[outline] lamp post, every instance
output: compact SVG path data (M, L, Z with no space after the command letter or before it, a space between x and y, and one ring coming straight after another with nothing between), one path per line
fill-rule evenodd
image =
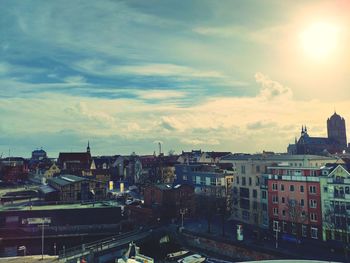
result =
M41 236L42 242L41 241L42 250L41 248L42 252L42 256L41 260L45 259L44 258L44 228L49 225L45 225L45 223L49 223L51 222L50 218L41 218L41 225L38 226L41 227L42 233L42 238Z
M184 226L184 214L188 213L187 212L187 208L181 208L180 211L182 221L181 222L181 228L185 227Z
M280 232L279 221L274 221L274 225L275 237L275 247L277 250L278 246L278 233Z

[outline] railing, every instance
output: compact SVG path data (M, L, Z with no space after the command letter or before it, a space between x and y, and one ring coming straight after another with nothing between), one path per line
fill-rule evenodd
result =
M132 241L136 239L140 239L144 238L149 235L153 231L149 228L137 230L114 236L108 238L93 242L85 244L83 244L80 246L73 247L67 250L61 250L59 253L59 259L72 259L77 257L86 255L93 254L113 248L118 246L127 244Z
M119 231L123 223L123 222L117 224L109 224L87 225L65 226L49 226L45 227L45 235L49 236L51 235L55 236L56 235L60 235L83 234L90 234L107 232L114 231ZM8 238L24 237L37 237L41 235L41 231L36 225L31 227L24 227L0 228L0 236L4 236Z

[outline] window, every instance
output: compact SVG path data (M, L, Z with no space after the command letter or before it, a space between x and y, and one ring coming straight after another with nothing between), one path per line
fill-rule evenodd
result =
M303 207L304 207L305 203L304 205L304 199L301 199L300 202L300 206Z
M287 231L287 222L283 221L282 228L282 230L285 234Z
M253 192L253 198L257 198L257 190L254 189Z
M347 185L347 187L345 187L345 194L350 194L350 189Z
M239 192L238 191L237 187L233 187L233 192L235 195Z
M273 214L274 216L278 216L278 208L273 208Z
M284 191L284 185L282 183L280 186L281 191Z
M266 199L267 197L267 192L266 191L262 191L262 199Z
M236 184L239 184L239 176L237 176L236 179Z
M306 225L302 225L302 237L307 237L307 226Z
M258 176L256 176L255 183L256 186L259 186L260 184L260 180Z
M323 189L324 193L327 193L328 191L328 187L326 185Z
M249 199L249 190L250 189L246 188L241 187L240 190L240 197Z
M253 178L249 177L249 186L253 185L252 184L252 179Z
M296 234L296 229L297 231L296 227L297 228L295 223L291 223L292 233L292 234Z
M267 211L267 204L266 203L262 203L262 209L263 211Z
M311 213L310 216L310 220L316 222L317 220L317 215L315 213Z
M282 210L282 216L285 217L286 215L286 211L284 210Z
M256 225L259 224L259 218L258 214L255 213L254 216L254 222Z
M277 195L273 195L272 198L272 202L274 203L278 203L278 196Z
M210 178L210 185L212 186L216 186L216 178Z
M302 184L300 187L300 192L302 192L303 194L304 190L304 186Z
M285 197L282 197L281 201L284 205L285 201Z
M183 180L187 181L185 180L187 180L187 175L183 175Z
M272 190L278 190L277 185L278 184L274 183L272 185Z
M258 203L255 201L253 201L253 209L256 210L257 210L258 206Z
M241 165L241 173L244 174L245 174L246 170L245 172L245 166L243 165Z
M256 167L256 173L260 173L260 166L258 164Z
M316 239L318 239L318 229L314 227L311 227L311 238Z
M309 204L310 202L309 206L310 204L310 208L316 208L317 206L317 201L313 199L310 199Z
M316 186L310 186L309 188L309 192L313 194L317 193L316 192Z
M249 221L250 217L250 213L247 211L242 211L242 219L246 221Z
M290 191L293 192L294 192L294 185L290 185Z
M242 177L242 185L245 186L246 184L246 178L244 177Z

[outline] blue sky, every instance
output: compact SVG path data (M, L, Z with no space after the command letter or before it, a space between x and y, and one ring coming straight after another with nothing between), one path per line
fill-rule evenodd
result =
M128 154L134 151L140 154L152 153L157 147L156 141L163 141L165 151L172 149L176 151L195 149L241 152L256 152L264 150L285 151L287 145L297 135L302 124L309 124L309 131L316 135L325 135L325 120L335 109L348 120L349 84L349 51L344 48L349 42L348 16L349 6L345 1L179 1L175 0L127 1L26 1L0 0L0 88L0 150L6 157L9 147L13 154L27 156L36 148L43 147L54 158L60 151L77 151L85 149L87 141L90 140L93 154ZM336 52L324 62L313 62L298 46L298 34L314 20L332 20L335 16L343 31Z

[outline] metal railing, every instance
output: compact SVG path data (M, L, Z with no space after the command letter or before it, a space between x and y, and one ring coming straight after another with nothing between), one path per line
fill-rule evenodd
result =
M147 237L151 232L150 227L145 229L141 229L114 236L89 243L83 244L82 245L59 251L59 259L67 260L87 255L93 254L126 244L137 239L141 239Z

